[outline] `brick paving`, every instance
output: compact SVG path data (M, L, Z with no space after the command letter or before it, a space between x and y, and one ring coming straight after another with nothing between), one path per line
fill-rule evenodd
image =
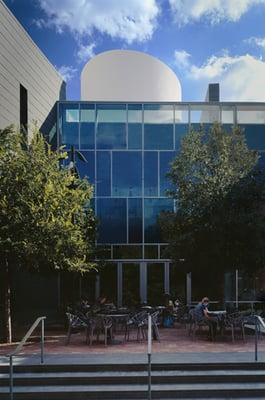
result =
M231 333L227 332L223 337L217 336L215 343L208 339L208 331L197 332L194 340L189 336L187 330L182 326L176 326L173 328L160 328L160 332L161 342L153 341L152 349L153 353L226 353L254 352L254 335L247 334L245 343L238 334L234 343L232 342ZM91 347L85 343L85 332L76 333L71 335L70 344L65 346L66 332L64 331L56 332L46 331L45 350L45 354L66 354L70 355L79 354L104 354L141 353L145 353L147 348L147 341L141 341L139 343L136 339L136 332L133 332L129 341L124 342L124 334L120 333L115 333L115 344L104 345L103 340L103 336L100 336L100 343L95 341ZM35 337L36 341L28 343L23 349L20 355L38 354L40 346ZM0 355L6 354L16 346L15 342L12 346L4 344L0 344ZM259 351L265 353L265 340L261 338L258 343Z

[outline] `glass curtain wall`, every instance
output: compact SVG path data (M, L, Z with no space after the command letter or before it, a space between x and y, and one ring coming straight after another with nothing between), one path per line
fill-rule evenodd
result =
M182 139L191 127L198 129L202 124L207 130L214 121L220 121L226 129L230 129L237 122L245 131L247 142L251 148L261 151L265 150L265 105L221 103L217 104L179 103L175 104L107 103L98 104L87 102L60 102L58 108L59 145L65 145L67 150L73 146L82 152L87 162L83 163L77 158L77 167L81 177L86 177L95 187L95 211L100 221L98 243L111 245L111 254L129 254L132 258L135 250L135 258L149 256L160 257L164 246L158 222L160 212L174 209L173 201L167 197L167 191L170 187L170 183L166 175L170 168L170 164L179 151ZM265 159L262 152L260 164ZM132 246L131 251L127 247Z

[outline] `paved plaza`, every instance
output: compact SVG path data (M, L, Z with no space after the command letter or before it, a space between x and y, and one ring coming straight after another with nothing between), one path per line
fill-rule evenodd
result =
M253 334L249 330L244 342L238 333L233 344L230 331L226 332L224 336L217 336L214 342L208 339L207 330L197 332L195 338L190 337L187 329L183 326L179 326L172 328L159 328L161 341L153 341L152 346L152 351L155 356L162 354L167 354L167 358L173 357L174 360L178 360L181 354L181 360L192 357L193 359L196 353L199 361L203 354L212 354L212 360L217 362L223 358L226 354L244 358L247 354L248 361L254 357L255 342ZM137 341L135 330L132 334L129 341L124 341L124 334L119 332L115 334L115 339L112 344L104 345L102 335L99 342L95 340L91 346L85 343L85 332L72 334L69 345L65 345L66 335L66 331L46 331L45 348L45 353L49 355L56 355L79 356L100 354L105 356L112 355L116 355L119 359L119 355L130 354L130 357L136 354L145 354L147 350L147 343L145 340ZM39 348L38 337L33 337L33 341L30 341L23 349L21 355L31 355L39 353ZM265 341L262 337L258 340L259 359L261 362L262 353L265 352ZM0 344L0 355L6 354L16 346L12 345Z

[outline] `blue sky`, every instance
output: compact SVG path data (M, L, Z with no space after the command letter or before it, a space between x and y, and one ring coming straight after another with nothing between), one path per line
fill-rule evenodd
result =
M167 64L175 71L181 82L184 100L204 100L206 89L209 82L221 82L221 100L254 101L265 101L265 0L55 0L4 0L19 21L51 62L67 80L67 99L80 99L80 73L85 63L93 56L107 50L122 48L143 51L158 58Z

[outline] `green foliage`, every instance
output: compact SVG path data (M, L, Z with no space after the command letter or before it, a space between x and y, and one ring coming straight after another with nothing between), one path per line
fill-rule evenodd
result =
M13 126L0 131L0 263L5 260L10 266L32 269L63 269L84 272L94 267L93 261L94 251L96 220L90 207L90 203L93 193L92 186L85 180L81 180L60 165L61 161L68 156L61 148L58 152L53 152L37 129L33 130L31 139L28 143L22 134L14 131Z
M188 270L200 268L222 270L234 268L256 269L263 266L264 262L265 216L263 203L265 199L264 176L260 175L255 168L259 157L256 152L249 150L246 144L245 137L238 127L233 128L231 132L226 132L220 124L215 124L208 133L203 130L190 132L184 137L179 155L173 162L169 176L173 184L173 190L169 193L176 201L176 212L164 214L161 218L161 223L165 238L169 243L168 256L176 260L185 259L185 265Z

